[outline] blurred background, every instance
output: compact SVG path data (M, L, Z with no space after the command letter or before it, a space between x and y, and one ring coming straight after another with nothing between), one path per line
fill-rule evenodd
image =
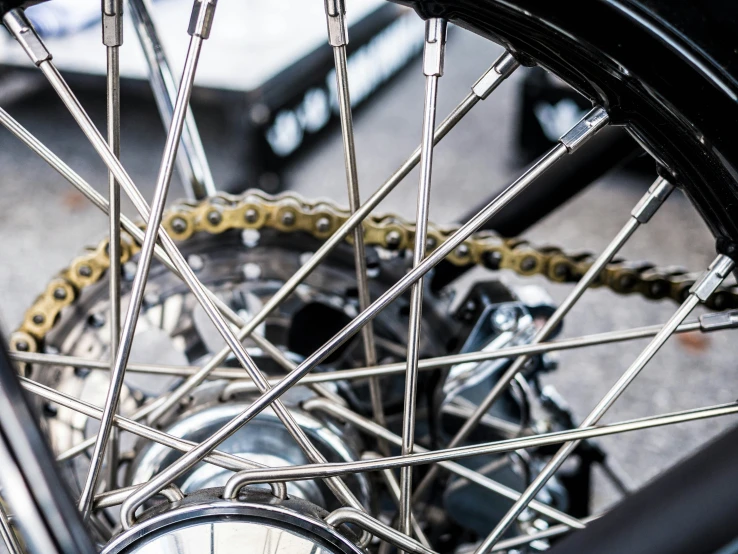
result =
M293 190L309 197L325 197L346 205L345 176L339 130L329 104L332 56L326 44L322 1L300 2L223 2L202 58L193 107L218 187L234 193L255 186L270 192ZM588 107L584 101L538 70L521 69L479 106L435 150L431 220L440 223L453 222L508 184ZM46 282L86 245L94 244L106 234L107 219L66 182L5 130L0 128L0 257L0 312L5 330L13 329ZM422 46L423 24L418 18L380 0L351 1L351 47L350 67L361 190L365 199L407 158L420 141L424 80L418 55ZM607 422L735 400L735 341L725 332L707 336L687 335L671 340L608 414ZM642 157L609 173L524 233L537 245L556 245L568 251L599 250L610 241L655 176L654 164ZM28 66L19 47L5 35L0 42L0 104L101 192L107 195L107 171L43 78ZM104 50L100 40L98 3L63 0L29 10L44 34L58 64L98 127L105 129ZM152 96L144 79L145 65L129 25L121 52L124 79L122 105L122 162L147 199L151 198L165 136ZM649 225L637 233L622 252L625 258L703 270L714 256L713 241L702 220L682 194L676 191ZM600 441L635 486L644 482L726 427L730 421L721 419L609 438ZM581 418L586 415L646 344L639 341L560 354L558 371L546 376ZM665 322L676 306L596 290L588 292L565 322L563 337ZM449 37L445 76L440 80L439 121L468 94L470 87L502 51L498 46L455 27ZM160 0L153 11L176 73L184 56L188 11L180 1ZM413 172L377 210L414 218L417 172ZM595 507L602 507L618 497L603 480L598 480ZM534 279L559 301L570 289ZM180 182L174 182L169 199L185 196ZM524 282L503 272L504 281ZM78 7L84 3L94 7L86 13ZM125 212L135 215L126 202Z

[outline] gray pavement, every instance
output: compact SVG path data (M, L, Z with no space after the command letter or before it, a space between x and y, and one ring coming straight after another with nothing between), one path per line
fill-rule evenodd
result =
M5 131L0 129L0 237L0 311L5 330L13 327L53 273L63 267L83 246L96 243L105 233L106 219ZM432 217L437 222L452 221L466 209L506 185L519 171L512 146L519 74L481 105L437 148L433 176ZM728 332L699 341L671 340L606 417L610 421L735 400L736 396L735 334ZM419 143L422 106L423 78L418 65L405 73L355 117L361 191L366 198ZM532 229L527 236L537 244L559 244L569 250L601 249L620 227L649 181L619 172L602 180ZM683 196L676 192L650 224L625 247L625 256L702 270L712 258L714 250L708 230ZM644 346L643 341L561 354L559 371L545 378L569 401L578 417L584 417ZM691 424L602 440L635 484L642 483L720 431L728 421ZM106 171L58 101L44 95L7 108L102 192L106 187ZM590 291L566 321L564 337L663 322L674 311L674 305L617 296L606 291ZM152 106L124 98L122 160L149 199L164 139ZM498 48L459 30L450 38L446 75L440 83L439 117L443 117L468 91L470 86L499 52ZM346 194L340 139L337 133L320 144L315 153L288 171L288 186L306 195L329 197L345 204ZM239 170L238 145L227 140L221 119L208 118L199 122L217 181L231 182ZM379 209L413 216L418 173L413 173ZM605 483L598 481L597 504L603 506L615 497ZM99 100L88 102L94 119L101 124L104 107L102 91ZM569 289L534 281L547 286L554 298L561 300ZM521 280L507 274L502 277L520 284ZM174 185L172 197L182 191Z

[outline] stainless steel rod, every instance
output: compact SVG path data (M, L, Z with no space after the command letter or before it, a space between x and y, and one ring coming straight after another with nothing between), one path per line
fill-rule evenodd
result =
M428 222L429 218L433 159L433 133L435 126L438 86L439 79L443 74L443 66L446 37L446 21L434 18L426 21L426 32L423 63L423 70L426 81L422 128L420 172L417 199L415 234L413 253L413 268L417 268L426 256ZM415 428L417 389L419 371L418 366L420 354L420 339L422 328L422 312L424 279L421 277L412 285L408 318L408 333L404 401L402 423L401 454L406 455L412 453L415 442ZM400 489L399 530L407 535L410 534L412 517L411 508L413 467L407 466L400 470Z
M182 82L178 95L174 118L167 137L147 227L131 291L131 298L126 314L122 330L119 350L116 357L97 440L91 458L91 466L84 484L78 507L84 519L89 515L102 463L102 458L112 427L113 416L117 407L136 326L141 307L155 246L173 170L176 153L184 121L184 116L194 82L194 78L203 42L202 36L192 34L185 61Z
M0 536L9 554L25 554L19 543L6 512L4 505L0 504Z
M319 399L308 400L303 406L308 410L318 410L350 423L363 431L376 437L381 438L397 446L401 446L402 438L383 427L359 415L347 408L333 405ZM460 464L446 460L441 462L447 470L469 481L507 498L513 500L519 498L519 493L515 490L485 476ZM545 504L537 502L531 505L532 509L563 523L578 528L584 527L577 519L570 516ZM414 445L414 450L420 453L427 453L428 450L418 445ZM228 498L234 489L227 486L224 496ZM408 460L413 455L400 456Z
M619 331L612 331L531 345L523 345L505 348L495 351L482 351L429 358L419 361L419 370L424 371L457 364L505 358L521 355L531 355L643 339L655 336L663 325L655 325ZM350 369L307 375L300 384L316 384L347 380L361 380L374 376L382 378L404 373L406 366L401 362L371 367ZM10 352L11 359L19 362L46 365L63 365L98 370L109 370L109 361L55 354L22 352ZM244 380L243 370L224 367L218 367L208 376L214 379L226 379L233 380L224 393L224 398L238 393L258 392L258 386L251 380ZM129 363L127 367L128 372L188 377L199 371L202 367L192 366L179 366L159 364ZM674 333L708 332L736 328L733 324L708 329L703 327L699 321L691 321L680 325ZM281 379L273 378L268 380L270 387L278 384Z
M413 554L437 554L436 552L411 538L405 534L391 528L365 513L351 508L339 508L324 518L327 523L332 526L337 527L345 523L351 523L392 544L403 551L409 552Z
M734 415L738 415L738 403L733 402L719 405L642 418L600 426L594 426L474 445L424 452L417 451L409 456L386 457L375 460L362 460L353 462L333 463L320 466L310 465L295 466L243 472L231 479L226 486L224 496L229 497L237 492L243 483L285 482L319 478L332 475L339 475L398 468L407 464L420 465L450 461L481 455L500 454L528 448L536 448L578 440L583 440L705 419Z
M333 36L329 33L329 40L333 48L336 77L336 88L341 126L349 205L350 212L355 213L361 207L358 172L350 93L346 46L348 39L345 29L345 16L342 3L338 8L335 15L331 15L329 4L326 3L326 15L329 21L329 30L331 18L337 18L346 37ZM364 230L362 225L358 225L353 232L353 241L359 305L361 311L366 309L371 302L367 270L366 251L364 241ZM369 385L371 404L376 421L382 424L386 424L379 379L370 378ZM376 348L373 325L368 323L362 330L362 338L366 365L377 365Z
M22 387L31 393L61 406L80 413L88 417L99 420L102 416L102 409L40 384L26 378L20 377ZM129 418L118 415L114 416L114 424L122 430L126 431L181 452L186 452L192 449L197 444L163 432L139 423ZM266 468L263 464L257 463L235 455L215 450L203 461L233 471L242 471L248 469ZM282 483L274 483L271 491L280 498L284 498L286 494L286 486Z
M399 508L401 500L400 485L392 470L383 470L382 475L389 493L392 498ZM429 541L416 517L411 514L411 524L413 533L420 544L428 548L432 547ZM362 455L362 459L377 459L381 457L377 452L366 452Z
M106 71L107 104L106 108L108 144L116 158L120 158L120 128L121 124L120 103L120 47L122 43L122 24L123 11L122 0L102 0L103 43L106 47L107 66ZM110 313L110 371L114 372L121 331L121 238L120 187L113 173L108 171L109 193L109 240L108 244ZM107 451L107 467L106 484L109 489L117 489L117 481L119 450L118 429L112 428Z

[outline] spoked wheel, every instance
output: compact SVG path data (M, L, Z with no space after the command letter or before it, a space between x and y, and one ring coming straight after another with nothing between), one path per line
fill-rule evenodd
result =
M631 493L593 438L737 414L736 402L600 425L603 417L673 334L727 331L738 326L736 291L724 282L733 270L738 224L732 135L737 115L735 81L698 48L660 18L658 10L596 0L570 11L528 1L410 2L426 20L422 68L426 82L420 148L367 200L361 203L352 120L344 2L325 0L325 14L336 70L334 106L341 119L349 208L288 193L273 197L254 190L238 196L216 194L188 105L199 57L216 18L215 0L196 0L189 30L191 38L179 89L173 87L144 0L130 0L132 16L149 50L153 79L169 129L153 202L149 206L119 161L118 53L122 7L118 1L103 2L104 41L108 52L108 138L102 137L54 66L52 57L16 3L3 3L5 25L49 81L110 170L109 202L6 112L0 110L0 121L102 210L110 214L110 238L76 258L48 284L10 340L10 356L37 417L32 418L12 373L1 372L3 458L1 532L11 552L240 552L247 549L293 552L560 552L714 552L737 535L730 521L735 500L729 438L708 451L712 481L703 485L693 473L707 462L699 458L631 497L611 514L588 513L590 470L598 464L625 495ZM428 222L434 146L522 65L541 65L593 100L593 108L519 178L461 225L441 226ZM578 254L500 236L484 226L614 124L626 128L655 159L659 175L601 254ZM713 231L719 251L700 274L623 261L617 253L653 217L677 186L688 195ZM552 352L647 338L647 345L635 359L623 360L623 373L580 422L540 380L554 366ZM659 325L554 340L575 304L590 286L675 304L676 311ZM448 20L492 39L507 48L445 119L436 118L437 92L443 73ZM416 167L420 167L416 219L374 214L375 207ZM185 138L180 167L199 197L164 209L181 139ZM554 304L541 287L518 287L503 280L508 273L574 285ZM145 226L120 216L119 186L131 198ZM688 512L712 490L720 490L721 505L700 505L698 518ZM628 514L638 514L638 540L622 541L633 522ZM472 267L480 277L471 285L457 278ZM689 315L701 303L712 311L695 319ZM37 419L50 445L49 454L32 419ZM666 529L681 517L680 533ZM676 483L695 477L680 493Z

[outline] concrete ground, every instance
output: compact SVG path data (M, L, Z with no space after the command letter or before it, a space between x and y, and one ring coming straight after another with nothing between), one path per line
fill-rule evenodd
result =
M105 234L106 219L75 192L64 181L5 131L0 129L0 237L0 310L5 329L11 330L53 273L65 265L84 246L95 242ZM517 103L517 75L480 106L437 148L433 176L432 220L448 222L505 185L519 173L512 144ZM611 410L606 422L735 400L736 394L735 333L726 332L712 336L671 340ZM362 194L366 197L403 161L419 142L422 107L423 79L418 63L358 113L355 123ZM602 248L618 230L650 180L623 173L609 175L527 233L534 243L560 245L571 251ZM705 268L715 253L708 230L683 196L676 192L653 221L626 246L624 256L699 270ZM649 479L735 421L702 422L603 439L604 444L635 485ZM572 405L578 418L584 417L644 347L644 341L561 354L559 371L547 378ZM45 94L7 107L9 111L100 190L106 191L106 172L57 99ZM606 291L590 291L566 321L564 337L664 322L674 310L674 305L616 296ZM149 199L164 138L151 105L124 98L123 129L123 162ZM464 32L453 33L448 48L447 70L440 87L439 116L443 116L469 91L469 87L498 54L498 48ZM321 143L314 153L288 169L288 187L307 195L319 195L345 203L346 195L340 137L336 134ZM199 121L217 182L230 182L238 176L238 145L229 141L218 118ZM416 171L385 202L379 209L414 216ZM99 99L85 98L95 121L102 123L104 105L101 91ZM602 506L616 498L606 483L598 480L597 505ZM553 297L562 300L569 287L548 287Z

